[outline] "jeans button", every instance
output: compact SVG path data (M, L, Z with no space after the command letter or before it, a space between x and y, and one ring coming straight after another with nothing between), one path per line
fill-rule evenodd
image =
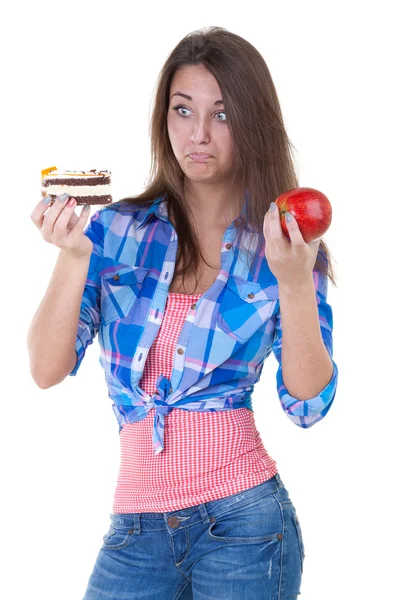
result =
M180 521L178 517L174 516L170 517L169 517L167 521L169 526L173 528L178 528L180 524Z

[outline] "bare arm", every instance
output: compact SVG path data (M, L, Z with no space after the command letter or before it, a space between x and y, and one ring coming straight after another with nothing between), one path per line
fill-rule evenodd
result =
M319 320L317 302L312 274L309 280L304 286L286 288L282 285L279 292L282 329L282 372L284 384L291 396L301 400L305 400L315 397L327 386L332 377L333 371L332 361L323 341Z
M48 388L61 382L71 371L76 363L75 345L82 298L90 260L90 255L79 258L72 257L61 250L46 292L32 320L29 330L27 339L31 374L37 385L42 388Z
M94 243L84 233L84 227L90 212L84 208L79 217L73 212L76 202L73 198L67 204L68 194L64 194L51 205L44 199L36 205L31 215L32 220L41 233L44 240L60 248L59 256L46 292L30 324L27 340L31 374L37 385L43 389L58 384L71 372L76 363L75 347L81 304Z

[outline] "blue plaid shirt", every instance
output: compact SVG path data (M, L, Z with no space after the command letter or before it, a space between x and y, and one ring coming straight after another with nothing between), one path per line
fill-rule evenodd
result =
M304 402L290 395L282 380L281 349L282 334L277 280L269 269L265 254L265 240L260 244L254 271L250 272L245 249L249 228L239 241L234 220L224 233L221 251L221 269L215 281L190 309L179 337L170 380L161 373L156 382L157 392L151 396L139 386L148 353L162 322L169 288L173 277L178 243L176 232L169 221L165 196L159 196L149 208L123 203L114 209L110 206L103 207L92 216L84 232L94 243L81 305L76 342L77 363L69 375L76 375L88 346L98 333L100 349L100 363L104 369L108 392L121 431L123 423L133 423L146 417L151 408L155 407L153 445L156 454L163 450L165 416L175 407L196 411L218 411L246 407L252 410L251 396L255 384L260 378L265 359L273 352L278 362L276 381L279 400L286 415L297 425L304 428L310 427L326 415L336 394L338 371L333 359L334 370L330 383L316 396ZM313 271L322 337L332 359L332 310L327 301L327 277ZM246 202L240 215L245 218Z

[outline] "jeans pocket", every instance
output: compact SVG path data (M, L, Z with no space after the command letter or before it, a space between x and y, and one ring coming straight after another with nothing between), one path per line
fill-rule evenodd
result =
M301 571L303 574L303 565L305 556L305 552L303 539L302 530L301 528L299 519L295 511L293 514L293 519L295 526L296 529L299 548L301 560Z
M265 497L241 507L236 508L215 516L208 530L208 536L213 540L225 543L250 543L272 541L281 539L283 526L279 503L273 492Z
M126 547L130 542L132 538L133 534L133 529L129 529L126 527L116 527L112 525L109 529L107 533L103 537L103 549L112 550L118 550Z

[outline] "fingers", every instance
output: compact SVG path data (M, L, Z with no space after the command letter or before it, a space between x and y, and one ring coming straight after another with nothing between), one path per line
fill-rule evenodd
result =
M305 242L302 234L296 220L290 212L285 212L285 219L284 223L287 231L286 235L282 221L282 215L279 208L272 201L270 208L265 215L264 230L264 235L266 238L266 243L275 243L278 248L284 249L289 242L296 250L297 247L304 246Z
M264 219L263 232L266 240L266 244L269 245L275 244L279 247L285 244L286 237L282 229L280 218L280 211L276 204L272 202L269 209L266 214Z
M65 233L65 231L68 231L72 228L73 224L71 221L75 216L74 220L76 223L77 217L74 212L76 205L76 201L73 197L62 202L59 203L64 205L57 208L58 214L53 225L53 232L57 235ZM56 204L58 200L57 198Z
M79 217L75 214L74 209L76 206L76 199L70 198L67 194L63 194L51 202L46 203L44 198L38 203L31 214L31 219L41 232L42 236L46 241L59 242L68 232L77 227L78 234L82 232L90 212L90 206L88 211L83 208Z
M290 213L286 213L285 220L286 225L290 238L291 244L294 250L305 246L305 241L299 227L296 219Z
M90 205L85 204L83 207L78 218L75 213L72 214L71 223L70 221L71 229L68 237L70 242L76 241L82 234L86 226L87 220L90 215Z
M36 206L31 214L31 219L37 227L46 233L50 228L53 229L53 225L63 209L66 205L69 199L68 194L64 194L48 203L44 202L48 197L44 197Z

